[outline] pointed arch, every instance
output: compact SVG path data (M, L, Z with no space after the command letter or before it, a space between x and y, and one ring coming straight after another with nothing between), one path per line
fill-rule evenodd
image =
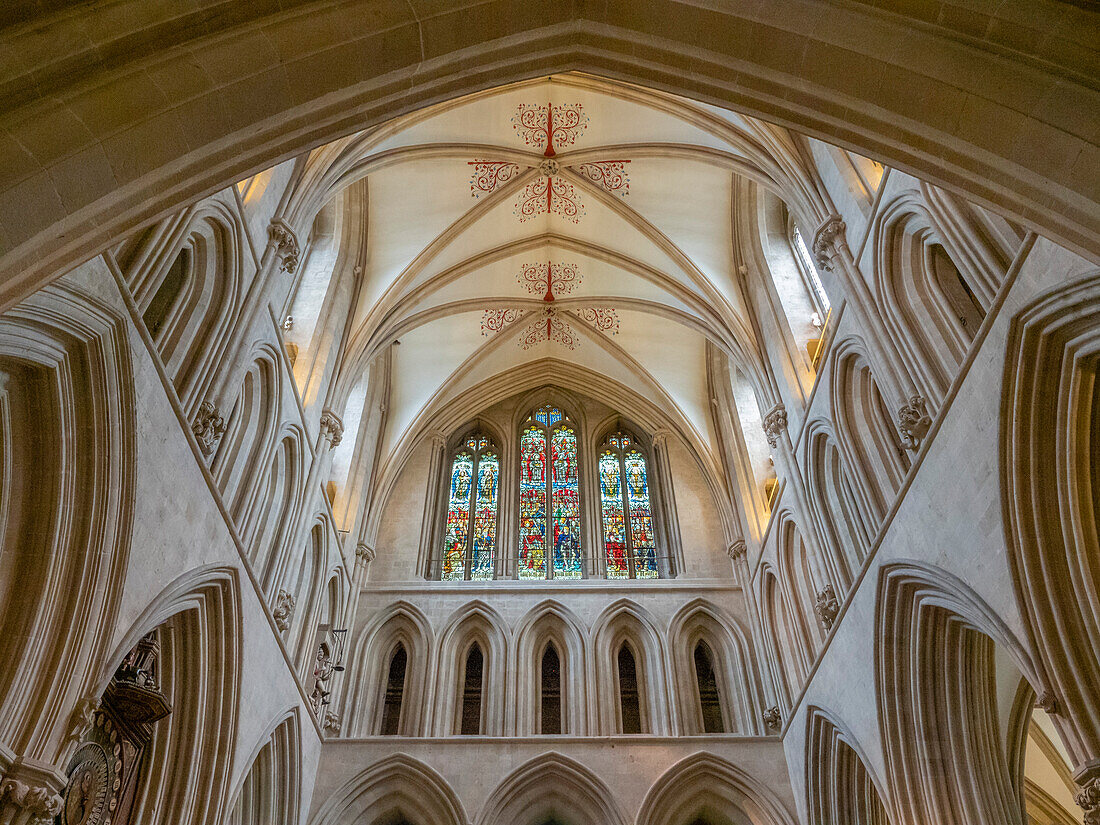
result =
M1000 619L954 576L931 565L899 562L882 568L878 584L878 614L876 618L876 682L887 775L900 821L960 825L1023 823L1023 812L998 721L996 649L1006 652L1026 681L1034 679L1028 656Z
M776 666L772 668L775 689L784 710L790 709L806 678L806 667L805 654L795 609L791 603L789 594L773 568L765 563L761 569L758 580L762 627L767 653Z
M795 821L769 789L738 767L717 756L700 751L681 760L668 769L652 786L643 801L636 821L638 825L690 825L698 818L705 816L723 825L795 825Z
M612 735L623 731L617 661L620 649L626 644L634 660L640 716L640 733L667 735L671 733L673 715L663 641L652 614L634 600L624 598L616 601L603 610L592 628L592 650L597 681L595 688L598 705L598 732L604 735Z
M708 600L695 599L682 607L671 620L668 633L670 666L675 687L680 734L704 733L704 722L700 705L693 653L700 641L705 642L711 651L726 733L761 734L755 709L760 707L760 688L746 635L735 619L727 616Z
M834 344L833 366L831 385L833 419L846 465L851 471L858 467L863 473L853 478L861 495L861 503L873 517L876 532L891 505L910 467L910 458L902 444L886 401L881 393L862 343L853 338Z
M360 632L360 640L349 672L357 675L348 682L354 686L345 694L343 715L352 736L377 735L381 729L390 664L397 645L401 645L408 657L398 729L399 735L414 736L423 734L426 682L431 665L432 633L428 620L418 608L403 600L398 600L376 615Z
M628 825L616 799L616 795L590 770L574 760L555 752L549 752L524 763L503 780L488 797L476 821L477 825L541 825L548 818L558 817L572 825Z
M188 825L215 825L223 821L228 811L232 761L238 734L238 711L241 699L241 664L243 632L238 573L234 568L212 565L194 569L171 583L150 603L120 641L100 677L99 694L105 689L123 657L142 637L155 630L160 646L160 687L173 706L171 714L156 729L145 757L144 780L134 806L134 821L156 821L161 811L172 810L176 821ZM188 771L176 770L179 765L192 766Z
M15 752L47 764L68 759L69 715L81 701L98 699L104 686L96 686L97 671L111 651L131 548L135 489L135 399L131 359L124 321L113 309L83 291L74 276L46 288L0 316L0 539L3 545L4 575L0 576L0 702L0 741Z
M249 767L234 795L228 819L229 825L297 825L300 821L302 772L299 710L295 708L285 714L265 733L248 762Z
M413 825L465 825L468 821L458 796L442 776L426 764L406 754L398 753L381 760L341 786L321 805L313 819L315 825L345 825L352 822L368 825L387 825L401 816Z
M483 679L481 693L483 724L482 731L483 735L498 736L504 735L508 647L510 635L502 618L496 610L481 600L474 600L456 610L447 621L440 634L435 698L433 702L435 717L433 727L436 736L445 736L460 733L462 708L462 677L471 645L478 644L482 655Z
M839 823L857 823L861 825L893 825L883 801L882 784L869 770L856 740L827 712L816 706L809 706L806 716L807 730L806 775L805 779L809 825L835 825Z
M587 635L584 625L569 608L554 600L547 600L532 608L519 623L514 631L516 688L514 705L511 710L516 734L521 736L538 734L539 678L543 656L547 645L552 643L560 659L561 685L562 734L585 735L589 732L588 706L589 664L587 657Z
M1100 386L1096 379L1100 358L1100 272L1092 269L1069 284L1047 294L1022 310L1012 323L1007 346L1001 413L1001 472L1009 554L1020 612L1045 682L1064 709L1055 719L1077 768L1100 755L1100 698L1091 686L1100 684L1100 665L1094 652L1100 648L1100 614L1096 601L1100 580L1095 560L1100 557L1098 514L1100 507L1100 482L1097 478L1100 410ZM1067 637L1078 641L1067 646Z

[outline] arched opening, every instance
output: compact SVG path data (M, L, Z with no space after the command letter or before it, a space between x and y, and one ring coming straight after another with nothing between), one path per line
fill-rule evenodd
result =
M191 250L185 246L177 255L149 302L142 316L143 321L155 341L159 335L173 308L177 302L191 272Z
M625 734L637 734L642 732L642 720L636 663L634 654L625 642L619 649L617 658L619 689L621 732Z
M708 733L725 733L720 699L712 652L705 642L701 641L696 644L693 655L699 703L703 721L703 732Z
M400 730L401 719L406 678L407 662L407 654L404 646L398 642L391 656L386 683L380 734L385 735L397 735Z
M562 702L560 658L553 644L548 642L542 657L539 702L539 724L538 729L540 734L562 734Z
M463 690L460 734L465 735L477 735L483 732L483 721L482 702L484 679L484 660L480 646L475 642L471 647L466 659Z

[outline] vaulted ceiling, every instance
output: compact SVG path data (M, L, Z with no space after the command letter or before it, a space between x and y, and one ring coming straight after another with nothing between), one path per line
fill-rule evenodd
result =
M509 395L525 383L571 383L620 407L626 402L650 411L650 420L679 430L704 463L719 466L707 380L708 341L751 372L759 360L745 301L737 225L738 194L758 185L776 194L812 227L827 211L800 143L784 129L681 98L576 73L506 86L424 110L314 151L291 208L314 213L326 202L340 204L360 246L357 303L345 354L344 381L354 380L385 348L393 346L389 408L381 445L383 462L399 454L429 428L458 424L452 415L473 415L500 383Z

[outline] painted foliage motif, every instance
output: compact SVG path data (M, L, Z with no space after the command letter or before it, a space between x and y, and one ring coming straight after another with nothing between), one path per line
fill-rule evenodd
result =
M563 173L568 171L574 181L584 180L620 197L626 197L629 192L629 178L626 165L631 162L626 159L594 160L574 166L564 166L556 160L557 150L573 146L588 128L589 120L580 103L549 103L545 105L523 103L518 105L511 121L517 137L528 147L541 152L542 161L537 164L538 175L521 189L514 206L514 213L521 223L543 214L554 214L577 224L586 212L578 189ZM476 198L496 190L521 174L523 167L514 161L487 159L476 159L468 163L474 168L470 180L471 195ZM527 169L533 169L537 165L533 161Z
M600 491L605 560L608 578L658 578L652 515L645 458L635 446L631 436L617 433L609 439L599 461Z
M488 438L479 435L469 438L453 459L441 571L441 580L489 579L493 577L495 538L499 480L499 460Z

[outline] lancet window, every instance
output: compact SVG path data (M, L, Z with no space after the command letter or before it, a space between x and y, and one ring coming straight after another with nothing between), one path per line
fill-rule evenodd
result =
M804 276L807 281L812 299L822 319L824 318L831 308L831 304L822 282L813 257L799 228L795 226L791 233L791 241Z
M546 405L534 411L522 426L520 438L519 520L518 574L521 579L580 578L582 574L577 433L566 415L557 407Z
M494 570L500 463L498 454L491 440L483 434L474 434L466 439L456 453L452 462L448 506L440 578L444 580L485 580L493 578Z
M608 438L600 452L598 462L601 516L607 578L658 578L658 572L652 510L649 491L647 462L633 436L617 431Z

